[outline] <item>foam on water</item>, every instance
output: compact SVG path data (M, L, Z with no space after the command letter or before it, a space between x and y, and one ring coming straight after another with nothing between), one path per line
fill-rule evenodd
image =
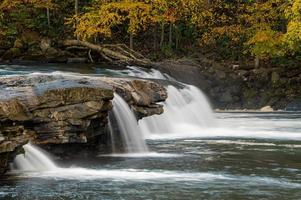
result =
M25 151L25 154L21 154L17 156L16 157L14 161L14 166L15 166L17 170L24 171L50 171L57 170L57 167L53 161L44 153L43 153L41 149L30 144L28 144L24 146L23 147Z
M28 173L24 173L19 176L24 177L28 177L51 178L70 179L81 180L93 180L97 179L110 180L130 180L137 181L142 180L140 181L151 180L161 180L165 182L178 181L206 181L216 179L232 179L223 175L208 173L188 173L176 171L161 171L151 170L129 169L100 169L74 168L59 168L58 170L45 172Z
M158 116L153 116L139 120L139 125L142 131L148 139L168 139L195 138L249 138L281 140L301 140L300 115L292 115L296 118L290 119L283 119L281 113L234 113L218 113L216 118L205 95L197 88L193 86L184 84L179 82L185 88L177 88L173 86L167 86L168 95L168 99L163 103L164 107L164 113ZM143 78L148 78L170 80L175 81L175 80L157 70L153 69L149 72L137 67L131 67L123 72L131 76Z
M188 127L185 132L178 131L171 133L154 133L147 136L147 139L158 140L163 140L193 138L233 138L256 139L260 139L283 140L290 140L301 141L301 136L299 132L287 132L283 131L279 132L275 130L276 131L271 131L259 130L255 131L243 129L239 129L225 128L222 127L218 128L214 128L200 129L197 127Z
M301 188L301 183L292 182L284 178L258 177L260 176L240 176L230 175L218 172L210 173L185 172L177 171L155 170L127 169L99 169L73 168L57 168L57 170L40 172L34 172L19 174L18 177L25 177L34 178L70 180L97 180L120 181L131 181L164 183L187 182L191 183L214 182L218 181L219 183L224 182L228 184L232 182L238 183L242 183L250 186L267 185L280 186L283 188Z
M120 154L116 153L110 154L100 154L99 157L115 157L132 158L144 158L148 157L153 158L162 158L179 157L184 155L177 154L161 153L154 152L150 152L148 153L124 153Z
M125 75L129 76L142 78L155 79L162 79L164 80L169 78L169 76L165 74L163 74L159 71L154 69L150 69L148 72L141 69L141 68L133 66L127 66L127 69L123 70L108 70L121 75Z
M184 134L188 132L192 132L196 131L216 125L212 110L204 94L196 87L187 85L182 89L178 89L173 86L167 86L168 95L168 99L163 103L164 107L164 113L160 115L153 116L146 118L142 119L139 124L144 133L150 135L158 133L171 134L177 132L181 132Z
M145 142L143 133L142 132L138 125L138 123L133 112L130 108L128 104L117 94L114 94L113 105L113 112L117 122L121 137L126 147L126 151L130 153L141 153L148 152L148 148Z
M245 141L237 140L204 140L198 139L200 140L183 140L186 142L191 142L195 143L196 142L210 144L223 144L230 145L235 144L233 145L251 146L261 146L278 147L295 148L301 148L301 145L293 144L278 144L274 143L258 142Z

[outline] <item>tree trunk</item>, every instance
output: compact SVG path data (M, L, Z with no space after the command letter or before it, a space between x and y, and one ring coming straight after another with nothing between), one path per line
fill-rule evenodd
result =
M74 4L75 8L74 6L75 10L75 14L77 17L78 13L78 7L79 3L78 0L75 0L75 6Z
M153 35L153 46L154 50L157 50L157 42L158 44L157 37L157 26L155 26L153 30L154 30Z
M140 54L130 49L124 45L96 45L88 42L77 40L66 40L62 43L66 46L82 46L92 50L98 52L102 57L110 62L115 62L123 64L133 64L143 66L149 66L153 65L151 62Z
M160 46L162 49L164 41L165 29L165 25L163 22L161 25L161 35Z
M176 25L175 38L176 42L175 47L177 50L179 47L180 34L177 26Z
M260 60L259 56L255 56L255 68L259 68L260 64Z
M77 0L75 0L74 10L75 8L74 12L75 10L75 16L77 17L79 12L78 11L79 8L78 4L79 6L79 1ZM77 20L76 18L75 24L75 28L76 28L78 24ZM79 36L78 35L76 36L79 41Z
M169 28L169 47L172 48L172 33L173 25L174 24L170 23Z
M133 51L134 47L134 40L133 42L134 38L132 37L134 37L132 33L130 35L130 47Z
M47 15L47 19L48 29L50 29L50 24L51 26L50 21L50 13L49 8L46 8Z

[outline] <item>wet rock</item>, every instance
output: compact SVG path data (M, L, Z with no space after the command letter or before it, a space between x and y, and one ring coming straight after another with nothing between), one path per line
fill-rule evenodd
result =
M35 138L35 134L34 132L29 130L25 130L23 125L19 125L14 123L5 123L0 121L0 133L1 137L0 144L0 174L1 174L5 173L8 169L9 164L14 158L16 154L20 151L22 146Z
M88 62L87 58L84 58L79 57L75 58L69 58L67 59L67 63L84 63Z
M0 174L6 170L9 162L23 145L30 141L33 143L41 145L50 145L90 144L107 134L108 126L108 115L112 108L112 102L114 91L122 95L137 114L139 118L155 114L159 114L163 112L162 106L156 103L163 101L167 98L167 93L163 86L151 81L134 79L111 78L107 77L90 77L55 75L26 75L22 76L0 77L0 157L1 161L0 166Z
M292 101L286 106L285 110L290 111L301 111L301 97L300 99L296 99Z
M227 91L223 93L222 92L220 99L221 103L222 102L228 103L233 101L232 96L230 92L231 91Z
M21 54L21 50L18 48L11 48L3 54L2 59L5 60L10 60L14 58L19 57Z
M137 117L139 118L150 116L156 114L162 114L164 110L162 105L156 104L159 102L165 101L167 97L167 93L166 89L157 83L145 80L134 80L128 81L125 79L114 79L108 78L103 80L109 84L114 86L114 91L124 98L131 107L136 113Z

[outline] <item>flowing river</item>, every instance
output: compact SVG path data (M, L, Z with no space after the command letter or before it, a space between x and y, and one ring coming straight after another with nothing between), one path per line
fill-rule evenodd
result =
M301 113L287 112L273 112L269 113L251 112L212 112L205 96L196 87L184 85L179 90L173 86L167 86L169 97L164 104L165 112L162 116L154 116L141 120L138 125L134 123L130 111L119 96L114 100L117 107L114 113L118 118L122 131L126 133L125 140L129 147L128 153L104 155L95 153L94 158L84 158L74 163L56 163L52 161L51 155L31 145L25 145L25 156L19 155L15 161L13 170L0 179L0 199L132 199L177 199L181 200L192 199L223 199L227 200L246 199L301 199ZM67 72L57 72L65 66L47 66L42 70L37 72L37 67L7 66L1 66L0 75L11 75L37 73L45 73L76 75L82 74L128 76L171 80L172 78L153 70L147 72L135 67L130 67L126 70L119 70L105 69L92 66L80 70L75 67L65 68ZM134 132L142 133L139 138L132 139Z

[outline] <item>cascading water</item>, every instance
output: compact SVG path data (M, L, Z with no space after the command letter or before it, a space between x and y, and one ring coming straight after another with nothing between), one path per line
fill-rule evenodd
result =
M129 69L121 71L128 75L136 77L143 78L160 79L172 81L183 86L184 87L179 89L174 86L170 85L166 87L168 92L168 99L163 103L164 107L164 113L160 115L153 116L145 118L139 121L139 126L143 133L147 135L151 134L170 133L175 133L196 132L206 128L208 128L216 126L216 123L213 112L208 100L201 90L196 87L191 85L187 85L177 81L168 75L164 74L157 70L153 69L147 72L137 67L127 67Z
M16 170L23 171L52 171L57 169L57 167L49 157L42 152L39 148L34 146L30 144L26 144L28 145L23 146L25 153L17 156L14 161L14 166Z
M144 139L144 136L138 124L134 114L128 105L118 94L114 94L113 104L113 108L114 118L115 116L120 131L121 137L124 143L127 152L130 153L139 153L148 152L148 149Z
M201 129L211 127L215 125L215 122L212 110L204 94L197 88L189 85L185 85L184 89L178 89L173 86L167 86L168 94L168 98L164 103L164 113L161 115L152 116L144 119L140 121L139 125L144 132L149 134L156 133L167 133L184 132L198 131Z

